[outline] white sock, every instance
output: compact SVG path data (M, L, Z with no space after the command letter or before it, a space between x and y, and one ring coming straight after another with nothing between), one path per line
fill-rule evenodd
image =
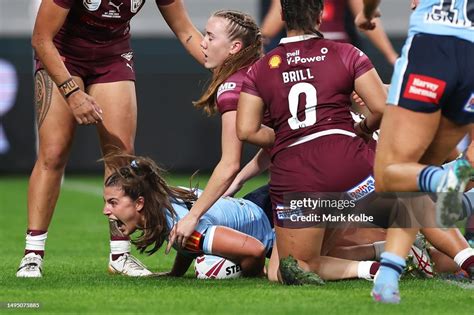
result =
M131 242L128 240L111 240L110 242L110 246L111 254L116 255L118 255L130 252L131 250Z
M461 267L462 265L469 257L474 256L474 249L472 248L467 248L462 250L458 253L456 255L454 258L454 261Z
M373 258L377 261L380 261L381 257L380 256L385 250L385 245L386 241L376 241L378 242L374 242L373 244L375 252L375 257Z
M28 234L26 234L26 241L25 250L38 251L44 251L45 249L45 244L47 237L47 232L45 233L40 235L32 236Z
M371 267L374 262L372 261L360 261L358 265L358 278L365 279L372 279L370 272Z

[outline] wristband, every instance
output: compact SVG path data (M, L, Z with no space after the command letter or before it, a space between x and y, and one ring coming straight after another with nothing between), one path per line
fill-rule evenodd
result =
M59 90L66 99L75 92L79 90L80 89L79 87L73 79L74 78L70 78L63 83L57 86Z
M370 130L367 125L366 118L362 120L359 124L361 129L364 133L371 134L374 132Z

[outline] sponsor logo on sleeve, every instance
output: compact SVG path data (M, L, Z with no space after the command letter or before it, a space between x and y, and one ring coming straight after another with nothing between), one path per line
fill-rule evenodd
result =
M270 69L274 69L279 68L279 67L282 62L282 60L280 56L278 55L273 55L269 60L268 64L270 67Z
M351 189L347 191L348 196L353 200L357 201L364 198L370 194L371 193L375 191L375 181L373 177L369 175L369 177Z
M465 106L464 107L464 111L471 113L474 113L474 93L472 93Z
M235 89L237 85L235 82L225 82L219 86L217 94L217 98L219 98L220 95L225 92L230 91Z
M435 78L417 74L410 74L408 80L403 96L405 98L433 104L438 104L445 90L446 82Z
M90 11L95 11L100 7L101 1L102 0L83 0L83 4L86 9Z

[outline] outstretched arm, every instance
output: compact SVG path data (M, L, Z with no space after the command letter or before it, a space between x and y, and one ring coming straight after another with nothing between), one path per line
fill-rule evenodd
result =
M269 40L276 36L284 27L285 24L281 17L281 7L280 0L272 0L271 6L270 6L269 10L265 16L262 23L261 30L262 36L267 40Z
M260 149L252 159L252 160L247 163L237 175L232 183L223 196L232 196L236 193L241 189L245 182L254 177L260 175L263 171L267 170L270 165L270 153L265 149Z
M364 3L363 10L357 14L355 19L355 23L357 27L362 30L373 30L376 26L376 25L373 19L379 17L380 13L378 7L380 3L380 0L364 0L363 3Z
M188 52L202 65L204 64L204 56L201 50L200 45L203 36L196 28L193 24L186 10L182 0L175 0L174 2L168 5L157 5L163 17L173 32Z
M221 142L222 152L221 159L215 168L203 192L199 198L195 203L187 215L180 220L173 228L170 234L170 241L166 251L168 251L175 241L180 246L184 247L188 238L193 232L200 218L223 194L229 187L240 169L240 162L242 150L242 142L237 138L235 125L236 111L228 111L222 115L222 133Z
M394 49L383 27L381 20L377 18L372 21L375 23L375 28L371 30L361 30L378 50L382 53L388 62L393 65L398 57L397 53ZM354 16L358 14L363 11L363 1L359 0L350 0L349 3L350 8Z

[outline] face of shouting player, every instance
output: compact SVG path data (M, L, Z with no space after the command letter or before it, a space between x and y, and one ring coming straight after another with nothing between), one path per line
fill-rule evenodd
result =
M227 29L229 22L227 19L220 17L213 16L209 18L206 26L205 35L201 43L201 48L205 58L205 62L204 66L208 69L213 69L223 64L224 62L230 55L235 54L241 50L242 46L242 42L238 39L234 40L230 40L228 36Z
M131 235L137 228L140 229L143 225L144 218L141 212L144 205L144 198L140 197L134 201L130 197L125 195L123 190L119 187L110 186L104 188L104 199L105 203L103 213L105 215L112 220L116 220L119 230L125 235Z

